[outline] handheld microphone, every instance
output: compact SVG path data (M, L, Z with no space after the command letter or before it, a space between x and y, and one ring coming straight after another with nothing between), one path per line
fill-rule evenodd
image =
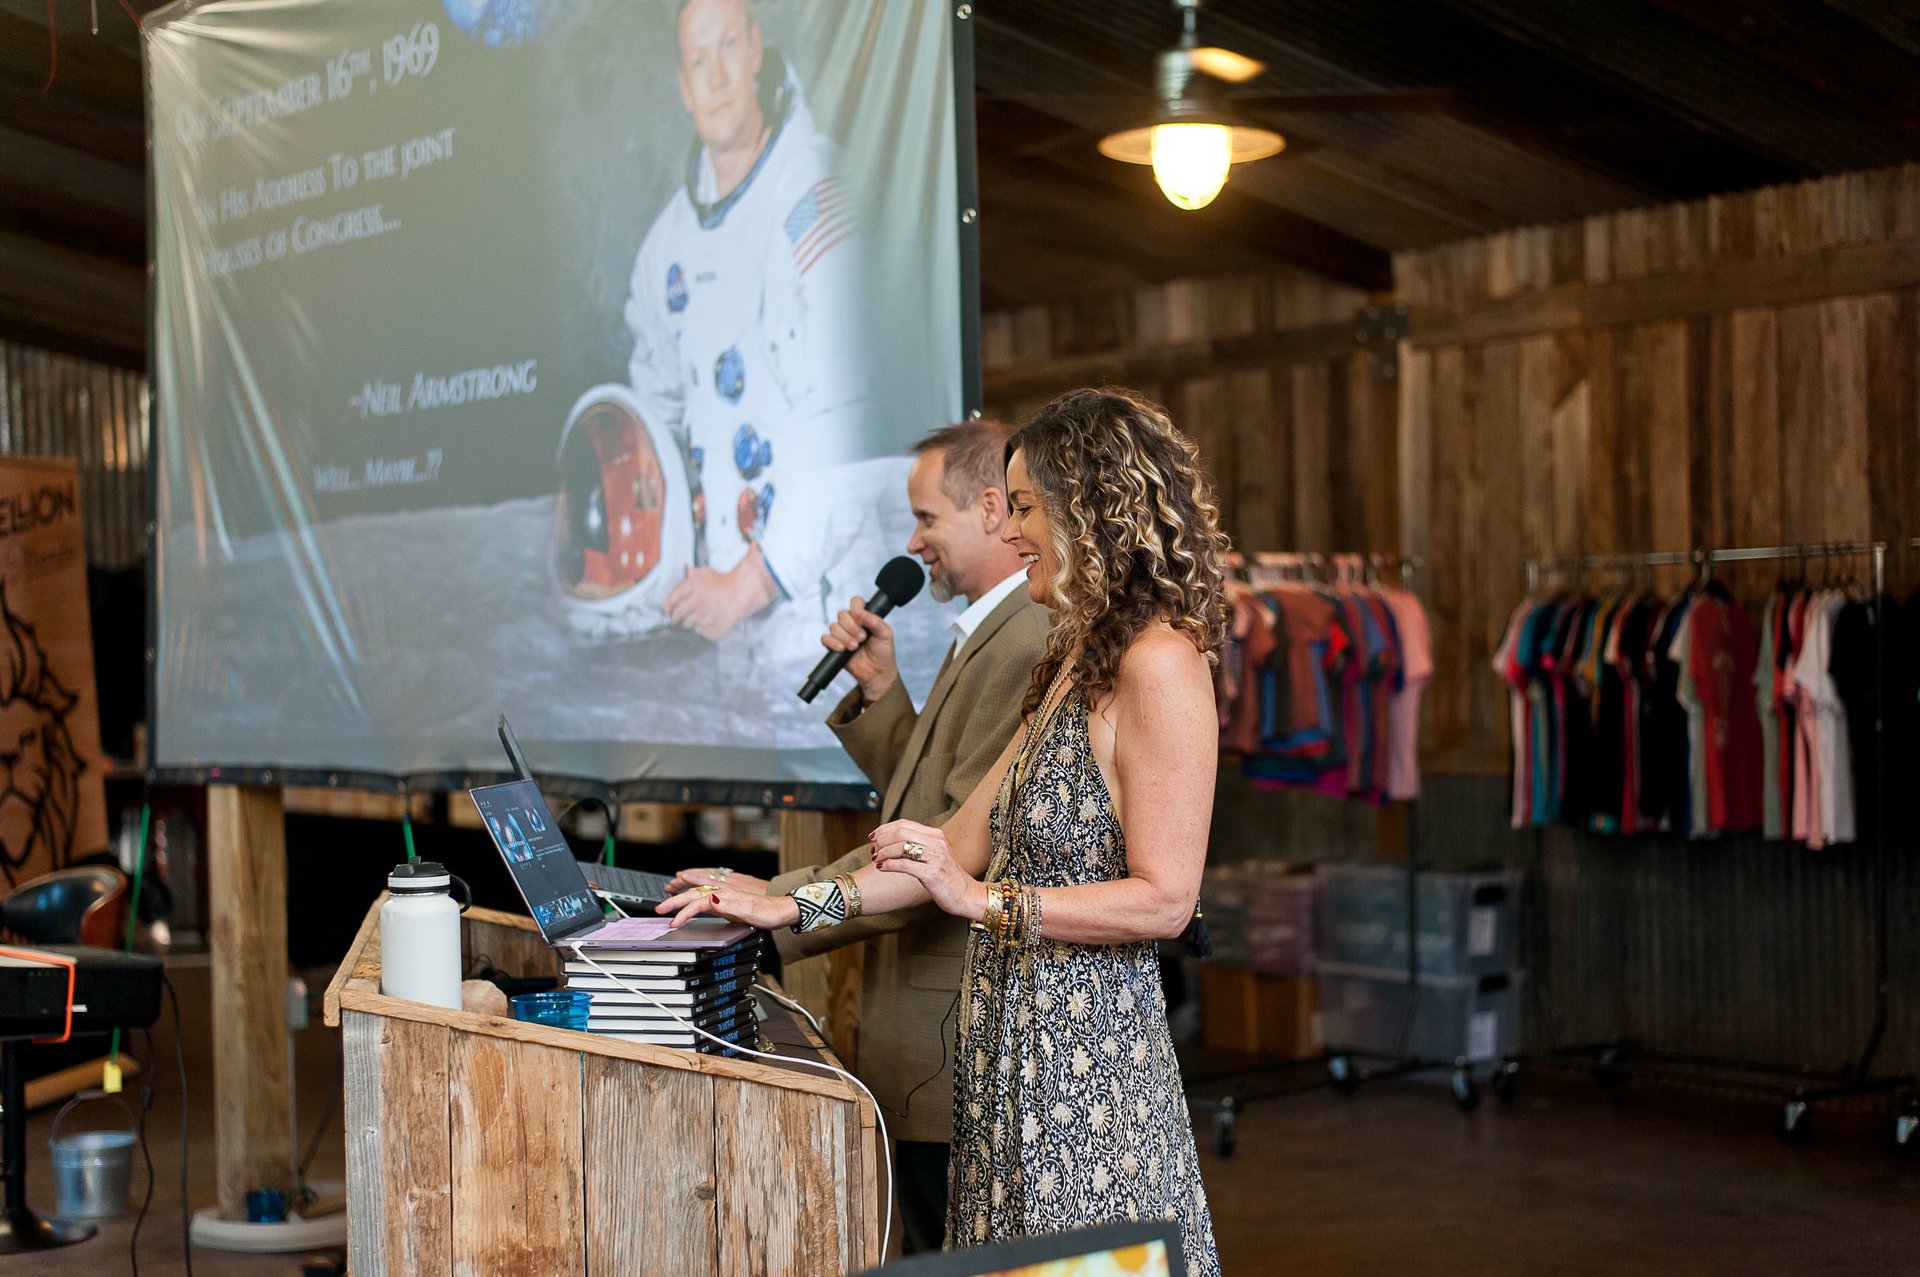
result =
M907 603L919 593L925 580L925 571L915 559L902 555L890 560L877 574L874 592L867 602L867 609L878 616L884 616L895 607ZM845 667L853 655L853 651L829 651L816 665L797 695L809 704Z

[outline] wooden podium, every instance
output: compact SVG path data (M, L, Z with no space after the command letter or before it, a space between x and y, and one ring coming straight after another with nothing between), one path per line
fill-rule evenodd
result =
M405 1001L380 994L377 900L326 995L325 1023L343 1027L350 1271L357 1277L391 1273L692 1274L846 1274L880 1263L875 1117L871 1101L844 1079L815 1069L704 1055ZM555 975L558 959L527 918L472 908L463 921L465 954L514 975ZM771 1017L764 1026L776 1052L838 1063L798 1018L764 998Z

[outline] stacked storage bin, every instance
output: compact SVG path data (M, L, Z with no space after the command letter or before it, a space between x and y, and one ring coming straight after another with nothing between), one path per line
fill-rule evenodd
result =
M1291 872L1286 863L1254 861L1208 869L1200 899L1213 939L1213 956L1201 969L1202 1039L1209 1047L1272 1056L1293 1057L1310 1054L1318 1044L1316 990L1312 975L1315 956L1315 880L1310 873Z
M1422 872L1415 879L1419 997L1404 1049L1408 1056L1470 1064L1494 1062L1518 1048L1525 973L1519 969L1518 947L1521 876L1505 872ZM1317 971L1323 1033L1329 1048L1368 1054L1395 1054L1408 996L1409 946L1406 872L1402 868L1328 864L1317 869L1319 957Z

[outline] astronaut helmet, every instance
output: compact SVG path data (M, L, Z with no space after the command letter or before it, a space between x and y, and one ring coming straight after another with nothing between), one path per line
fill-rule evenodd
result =
M653 430L632 390L611 382L583 393L569 413L556 456L559 481L550 564L570 627L582 637L601 641L638 637L668 626L664 600L690 563L693 541L693 510L683 463L671 438Z

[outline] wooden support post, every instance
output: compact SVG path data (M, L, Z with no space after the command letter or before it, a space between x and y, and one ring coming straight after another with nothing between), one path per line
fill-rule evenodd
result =
M286 877L284 816L280 789L215 784L208 791L208 839L213 1043L218 1205L223 1219L245 1220L245 1193L254 1188L278 1188L291 1194L294 1186L288 1119L291 1081L288 1070Z
M835 1054L850 1067L857 1067L857 1039L862 1009L865 945L857 944L786 966L780 980L787 993L819 1015L824 1007L823 1025ZM780 817L780 871L829 863L862 844L877 818L871 813L855 811L784 811Z

